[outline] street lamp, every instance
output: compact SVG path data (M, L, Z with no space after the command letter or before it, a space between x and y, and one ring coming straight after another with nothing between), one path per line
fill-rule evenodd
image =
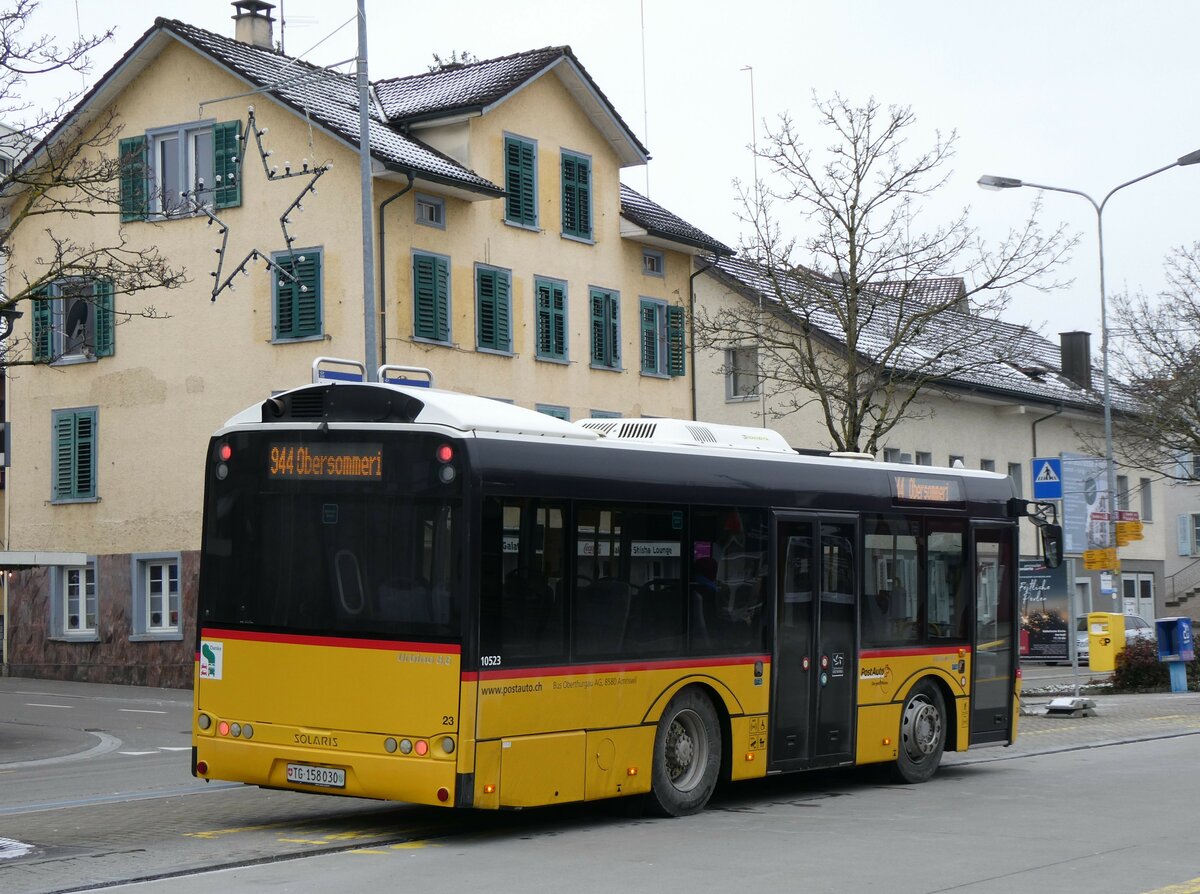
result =
M1015 178L986 175L979 177L978 185L984 189L997 190L1025 187L1071 194L1083 197L1092 205L1096 212L1099 256L1102 366L1103 372L1103 404L1106 478L1109 497L1107 533L1108 545L1115 545L1114 528L1117 495L1112 432L1112 412L1111 391L1109 383L1109 338L1106 302L1102 213L1109 199L1117 192L1126 187L1178 166L1184 166L1200 163L1200 149L1179 158L1174 162L1122 183L1111 189L1099 203L1089 195L1079 190L1029 182Z

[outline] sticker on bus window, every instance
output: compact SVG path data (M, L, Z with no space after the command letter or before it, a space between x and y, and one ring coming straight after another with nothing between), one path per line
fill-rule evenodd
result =
M222 679L222 668L223 646L222 642L202 640L200 650L200 662L199 675L201 679L218 680Z

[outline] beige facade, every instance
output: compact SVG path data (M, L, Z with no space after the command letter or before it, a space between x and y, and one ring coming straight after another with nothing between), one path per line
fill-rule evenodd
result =
M278 338L272 273L260 259L212 302L221 234L203 215L119 222L116 211L50 222L79 241L112 242L117 231L134 246L156 246L172 266L185 269L190 282L176 291L115 296L115 346L110 356L69 358L8 369L8 405L18 463L8 476L6 550L85 553L97 610L80 626L75 616L86 597L67 594L63 568L33 567L10 575L6 663L13 673L183 686L191 683L196 554L200 543L202 475L209 436L234 413L280 390L307 383L318 355L361 359L365 355L358 147L269 95L243 96L252 85L171 34L150 37L109 76L82 115L113 109L127 137L192 123L246 122L249 104L275 167L332 164L288 226L296 256L320 253L320 328L315 337ZM569 89L573 75L548 71L481 113L418 130L418 137L492 184L505 183L504 136L518 135L537 144L537 227L506 224L504 198L431 177L375 162L372 199L376 277L380 361L431 368L437 385L581 419L597 413L683 417L691 413L689 376L642 372L639 335L641 298L684 307L695 246L622 235L621 169L641 148L614 116L603 129ZM221 281L254 249L269 257L286 249L278 218L309 181L304 177L268 181L253 138L246 142L241 205L216 212L229 231ZM55 415L73 409L95 414L95 495L78 501L53 498ZM435 343L415 336L413 255L434 254L449 262L449 340ZM476 270L482 265L511 275L511 351L478 348ZM561 235L560 155L563 149L591 160L593 234L588 241ZM566 290L566 357L539 361L535 343L535 278L551 278ZM620 361L615 370L591 364L589 291L593 286L618 296ZM145 629L147 573L160 574L160 563L179 576L178 621ZM45 221L17 232L11 265L36 277L45 247ZM443 206L442 222L419 222L417 202ZM661 263L661 273L644 273L643 254L650 242ZM385 239L379 243L379 204L402 191L383 211ZM31 335L32 313L18 323L18 337Z

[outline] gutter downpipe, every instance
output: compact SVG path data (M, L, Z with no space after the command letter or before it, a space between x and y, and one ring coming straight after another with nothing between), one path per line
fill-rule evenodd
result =
M380 365L385 365L387 361L386 328L386 248L384 210L386 206L396 199L412 190L414 183L414 173L407 171L408 182L406 186L381 202L378 209L379 219L378 223L379 235L379 292L380 300L379 305L380 337Z
M698 421L697 370L696 365L695 332L695 279L700 275L715 266L720 256L718 253L714 253L712 261L689 276L689 350L691 365L691 389L692 421Z
M1032 446L1032 458L1038 458L1037 437L1036 427L1040 423L1063 413L1064 407L1060 404L1055 411L1037 419L1031 423Z

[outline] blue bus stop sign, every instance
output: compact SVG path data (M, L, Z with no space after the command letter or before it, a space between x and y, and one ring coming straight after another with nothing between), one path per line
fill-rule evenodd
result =
M1063 496L1062 473L1062 460L1058 457L1034 458L1032 464L1033 498L1037 500L1061 500Z

